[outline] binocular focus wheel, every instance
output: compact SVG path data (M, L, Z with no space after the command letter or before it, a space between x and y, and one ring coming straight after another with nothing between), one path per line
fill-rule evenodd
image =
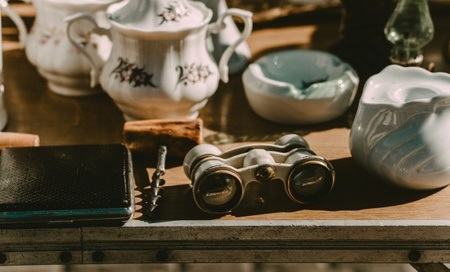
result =
M184 172L189 178L191 174L191 170L195 168L196 164L201 160L207 157L216 156L218 156L222 154L221 150L214 146L209 144L202 144L196 146L189 151L186 155L184 159L183 166Z
M279 138L275 143L275 145L283 146L290 145L294 145L292 144L298 145L305 148L309 148L309 144L307 142L302 136L295 134L288 134Z

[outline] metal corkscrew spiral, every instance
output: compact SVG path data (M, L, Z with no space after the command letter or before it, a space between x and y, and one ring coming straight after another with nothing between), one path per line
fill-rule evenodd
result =
M167 152L167 146L160 146L158 152L158 158L155 172L153 173L151 182L150 186L151 188L149 203L149 208L147 212L149 216L152 216L153 211L158 207L158 202L162 196L163 187L161 187L165 184L165 180L161 178L165 173L165 164Z

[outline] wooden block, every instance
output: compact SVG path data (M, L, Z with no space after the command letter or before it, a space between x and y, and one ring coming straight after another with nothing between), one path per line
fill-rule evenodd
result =
M40 142L40 139L38 135L24 133L10 132L0 132L0 150L1 150L6 147L32 146L39 146Z
M129 121L124 124L124 131L123 140L125 145L135 154L149 156L156 156L159 148L162 144L167 147L168 151L167 155L171 157L178 157L183 158L190 149L202 142L203 121L201 119L189 120L174 120L157 119L153 120Z

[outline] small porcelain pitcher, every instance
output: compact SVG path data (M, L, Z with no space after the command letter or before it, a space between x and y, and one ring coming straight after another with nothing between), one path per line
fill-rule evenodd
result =
M106 12L112 29L100 28L92 16L80 14L68 18L68 37L90 61L92 68L92 84L96 85L98 81L122 111L126 120L182 118L192 119L197 117L200 109L204 107L209 97L213 95L218 86L219 80L228 82L228 61L237 46L249 36L252 28L251 12L238 9L230 9L220 15L216 23L209 24L213 12L200 2L178 0L132 0L111 5ZM86 50L76 41L80 38L71 35L75 32L70 28L81 20L87 20L96 25L95 33L111 35L113 46L109 57L104 65L90 52ZM240 38L226 49L217 65L207 49L206 40L211 33L217 33L227 26L222 22L229 16L237 16L243 19L245 26Z
M28 60L37 67L38 71L48 82L49 89L58 94L68 96L85 96L94 94L103 91L99 88L95 89L90 88L90 64L86 59L80 58L78 53L67 38L66 31L65 17L81 12L86 12L102 21L106 23L105 13L107 6L119 0L27 0L24 2L32 2L36 12L36 17L32 28L27 38L25 49ZM91 25L86 25L78 24L74 29L82 39L83 49L89 51L91 55L97 59L101 59L101 52L107 50L111 47L110 41L104 37L99 37L90 33L91 29Z

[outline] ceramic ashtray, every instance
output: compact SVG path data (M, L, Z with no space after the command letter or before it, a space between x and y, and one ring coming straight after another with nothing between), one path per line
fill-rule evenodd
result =
M266 55L249 65L243 75L243 80L246 96L252 109L263 118L276 122L286 124L313 124L331 120L341 115L346 111L353 101L358 87L359 79L356 73L350 65L341 61L338 57L325 52L309 50L287 50Z
M446 73L433 73L418 67L403 67L395 65L390 65L378 74L373 76L366 82L351 131L350 138L350 150L355 161L366 169L392 184L411 189L424 190L440 188L450 183L450 139L448 135L450 131L450 75Z

